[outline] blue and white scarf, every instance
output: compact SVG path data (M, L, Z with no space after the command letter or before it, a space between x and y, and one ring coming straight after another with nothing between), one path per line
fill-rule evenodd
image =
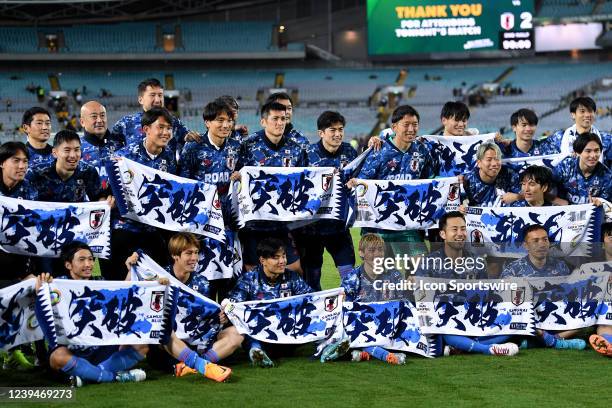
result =
M241 275L243 266L242 255L242 248L237 231L225 230L225 240L221 242L217 240L206 238L201 242L197 272L203 275L210 281L220 279L228 279Z
M8 350L21 344L32 342L43 339L43 334L39 327L35 312L35 279L30 279L0 290L0 350Z
M551 243L557 244L555 250L566 256L590 256L592 249L591 243L598 242L600 238L602 211L591 204L581 205L532 207L498 207L494 208L468 207L466 217L468 241L472 243L471 248L475 250L479 244L483 245L483 251L493 256L515 257L519 258L526 255L526 251L522 245L522 233L527 225L536 224L543 226L547 230Z
M101 201L81 203L62 203L31 201L0 196L0 246L5 252L42 257L59 257L62 246L74 241L81 241L87 243L96 257L109 258L110 254L110 208L105 201Z
M46 339L52 349L59 344L92 346L134 344L156 344L166 342L172 329L173 313L175 304L174 291L171 287L152 282L101 281L57 279L50 283L45 283L38 292L37 307L40 311L37 315Z
M534 317L530 289L524 280L454 280L431 278L420 278L415 282L418 288L415 292L416 308L421 328L421 332L425 334L447 334L469 336L520 335L534 335L534 329L533 323ZM516 282L516 290L500 290L502 282ZM477 287L458 286L464 284L478 284L483 283L482 289Z
M510 168L516 172L519 173L528 167L533 165L542 166L552 169L564 159L568 155L562 154L550 154L552 155L537 156L521 157L502 159L502 164Z
M303 295L299 295L280 299L231 303L225 306L225 312L227 316L239 332L260 341L281 344L301 344L323 340L329 337L336 327L342 324L342 288L337 288Z
M602 273L578 274L560 277L531 278L527 279L533 293L533 301L536 312L536 327L543 330L570 330L593 326L598 323L600 316L608 313L605 301L607 296L608 286L609 272Z
M331 219L344 219L343 214L346 204L346 200L338 173L333 167L255 167L247 166L240 170L241 180L233 182L231 187L233 211L241 227L250 221L258 220L279 221L289 221Z
M132 280L149 281L161 278L167 278L172 286L178 288L177 301L177 307L175 317L175 332L178 338L183 340L189 344L205 350L212 346L221 328L219 317L221 309L220 305L185 285L165 270L146 254L140 252L138 262L131 268Z
M584 264L577 270L572 273L575 275L589 276L593 274L604 273L609 273L610 278L609 278L607 283L603 301L599 306L597 313L598 316L597 321L597 325L601 325L612 326L612 261L605 262L597 262Z
M223 241L225 229L221 209L221 203L215 185L188 179L157 170L125 158L120 158L106 163L109 179L119 211L123 217L149 225L171 231L186 231Z
M424 230L436 226L439 218L446 212L456 210L460 203L460 185L456 176L436 179L404 181L368 180L357 179L351 200L351 208L354 219L353 226L360 227L379 228L385 230L410 230L419 229Z
M439 176L448 177L463 174L474 168L476 164L476 153L481 143L494 140L496 134L491 133L487 134L474 136L453 136L427 135L423 136L424 139L434 143L434 150L439 160Z

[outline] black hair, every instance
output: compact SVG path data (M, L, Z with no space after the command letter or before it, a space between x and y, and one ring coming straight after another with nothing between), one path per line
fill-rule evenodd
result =
M33 119L34 115L38 114L42 114L47 115L51 120L51 116L49 112L45 109L41 107L33 107L25 111L22 117L22 125L30 125Z
M321 113L317 120L317 129L322 131L336 123L340 123L344 126L346 125L346 121L343 115L338 112L334 111L325 111Z
M523 229L522 234L522 241L524 242L526 239L527 235L531 232L539 230L542 230L546 232L548 237L548 231L542 225L538 224L529 224Z
M276 102L280 100L289 100L291 104L292 105L293 105L293 101L289 94L285 92L278 92L269 95L264 104L264 105L271 102Z
M277 238L266 238L258 243L256 250L257 256L265 259L274 257L279 251L285 252L285 245L283 241Z
M468 120L470 117L470 112L468 107L465 103L458 101L449 101L444 104L440 116L441 119L444 118L448 119L453 118L458 121Z
M228 105L233 109L238 111L240 107L237 100L232 96L228 95L223 95L215 99L215 102L220 103L224 103Z
M230 119L234 120L234 113L230 105L218 98L211 102L210 102L204 107L203 116L204 121L213 121L216 117L222 113L226 113Z
M533 111L529 109L523 108L518 110L511 115L510 122L511 126L516 126L521 118L525 120L529 125L537 125L539 120L537 114Z
M146 90L147 87L157 88L158 87L163 89L163 86L159 80L155 78L148 78L150 79L146 79L139 83L138 88L138 96L142 96Z
M81 241L72 241L62 247L60 255L60 259L64 262L72 262L75 254L80 250L85 249L89 251L93 256L93 253L89 245Z
M391 122L394 124L400 121L403 117L407 115L416 117L418 121L420 121L420 117L418 113L412 106L408 105L403 105L399 106L393 111L392 116Z
M552 171L548 168L543 166L533 165L526 168L520 175L520 180L521 184L524 180L533 179L537 183L543 186L545 185L550 187L552 182Z
M602 238L602 242L606 236L612 235L612 222L606 222L601 225Z
M81 144L81 140L77 132L76 132L72 130L62 130L60 131L55 134L53 142L53 147L57 147L63 143L65 143L73 141L78 141L80 145Z
M464 220L465 222L465 218L464 214L459 211L450 211L441 216L438 222L439 228L440 230L444 230L446 226L448 219L455 218L460 218Z
M261 118L265 118L269 115L270 111L281 111L286 112L286 106L277 102L270 102L265 104L264 104L261 109Z
M584 97L578 97L571 101L570 106L570 113L575 113L577 110L579 106L583 106L589 110L595 112L596 110L596 104L595 102L592 98L583 96Z
M14 156L20 151L24 153L29 160L29 154L27 148L25 144L21 142L10 141L5 143L0 146L0 164L4 163L5 161Z
M578 136L573 143L573 148L576 153L581 154L589 142L596 142L599 146L601 151L603 149L602 142L598 135L592 133L583 133Z
M173 123L173 117L171 113L165 108L161 107L154 107L149 110L143 113L141 120L141 127L152 125L158 118L163 117L171 126Z

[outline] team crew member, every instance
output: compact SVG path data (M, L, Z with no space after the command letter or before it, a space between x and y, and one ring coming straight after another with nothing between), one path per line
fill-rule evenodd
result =
M146 137L137 144L126 147L116 152L115 157L123 157L160 171L172 174L177 174L177 166L174 152L167 146L172 137L172 115L164 108L151 108L142 115L142 128ZM105 277L110 276L121 279L127 272L123 261L140 248L161 265L167 265L167 257L166 244L161 233L154 227L121 217L115 212L111 220L112 229L111 238L111 268L108 272L104 271Z
M429 254L422 262L423 267L419 268L416 274L420 276L427 276L436 278L457 279L487 279L486 266L483 259L476 257L464 248L467 235L465 217L461 212L455 211L445 214L439 221L440 229L439 233L443 241L443 247ZM473 337L454 335L442 335L444 342L449 347L445 347L444 354L448 355L457 350L461 352L473 352L483 354L499 356L512 356L518 354L519 350L516 344L508 342L511 336L495 336ZM468 258L473 261L473 265L468 271L466 267Z
M81 106L80 117L80 122L83 129L83 134L81 147L82 157L83 161L95 167L100 177L103 190L109 188L108 181L108 177L104 163L111 158L114 153L125 146L125 141L121 135L113 134L108 130L106 108L101 104L96 101L90 101Z
M306 155L301 145L284 135L284 131L286 123L286 107L280 103L272 102L263 106L261 110L261 124L265 133L254 133L241 145L240 162L245 166L278 167L300 167L306 165ZM246 269L250 271L257 262L256 247L263 238L272 236L285 241L285 252L289 263L287 268L301 272L299 257L292 238L285 225L279 223L261 222L256 221L240 231L240 238L244 246L243 255L243 261Z
M484 142L478 147L476 161L477 167L467 173L463 177L463 185L465 193L464 199L468 201L468 205L472 206L489 207L499 206L500 204L509 205L522 198L519 193L520 189L518 174L508 167L502 165L501 160L501 152L498 146L493 142Z
M384 241L378 234L366 233L361 238L359 244L359 255L362 260L362 265L354 269L342 278L341 284L346 296L346 301L355 302L378 302L382 301L407 299L407 292L399 290L390 290L382 286L383 283L394 283L399 284L403 278L402 274L396 269L387 269L381 273L377 273L374 266L376 258L384 258ZM362 350L352 350L352 361L361 361L368 360L373 357L391 364L405 364L405 354L390 352L381 347L366 347Z
M602 143L599 137L592 133L586 133L578 136L574 142L574 150L579 157L568 157L562 160L553 170L553 179L558 189L556 203L561 205L574 204L582 204L592 202L598 205L597 197L612 201L612 171L600 162Z
M22 129L27 137L26 145L28 150L30 161L30 167L36 167L40 165L46 165L51 163L54 159L52 155L52 146L48 144L51 133L51 117L49 113L46 109L38 107L32 107L23 113L22 122Z
M512 207L531 207L552 206L551 202L547 200L546 196L552 184L552 174L551 170L543 166L532 165L527 168L520 174L521 192L524 198L516 201L511 204Z
M323 255L325 248L330 253L341 277L345 276L353 267L355 262L353 242L349 231L346 227L344 221L326 220L321 220L293 232L297 245L301 253L301 263L304 270L304 278L309 285L317 291L321 290L320 280L323 261ZM317 124L320 141L309 146L307 150L307 166L322 167L333 167L340 171L358 155L349 143L343 142L346 120L339 112L325 111L318 117ZM343 182L341 188L345 188Z
M128 147L132 147L141 143L144 136L144 131L142 123L143 114L153 108L164 108L164 89L161 83L156 78L151 78L143 81L138 85L138 103L142 106L142 111L131 115L127 115L118 120L112 128L111 133L115 134L122 135ZM174 153L181 151L186 139L190 140L198 137L197 133L186 128L178 118L171 116L171 134L173 138L170 142L168 147Z
M537 130L538 120L536 113L529 109L522 108L518 110L511 115L510 122L512 129L515 134L515 139L508 144L500 143L499 145L504 158L511 158L535 156L539 156L559 153L554 144L552 138L534 140L534 136Z

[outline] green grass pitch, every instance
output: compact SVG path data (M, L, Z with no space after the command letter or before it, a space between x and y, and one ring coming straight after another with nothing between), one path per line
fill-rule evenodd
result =
M544 407L551 406L609 406L612 399L612 360L602 357L589 348L584 351L564 351L537 349L523 351L516 357L508 358L477 355L461 355L437 359L409 357L405 366L393 366L377 361L353 363L346 360L323 365L311 358L313 346L307 345L299 348L295 356L278 359L276 369L251 368L244 352L238 353L225 363L235 371L229 383L219 384L195 375L177 379L166 373L150 369L144 364L148 378L144 383L87 385L76 390L76 400L72 403L51 404L47 402L26 404L14 403L0 403L2 407L25 406L39 407L46 406L131 408L129 407L312 407L342 406L347 407L416 407L473 406L485 407L526 406ZM0 386L52 386L57 384L38 371L0 370ZM324 288L336 287L340 281L331 259L326 253L322 283ZM354 242L358 243L358 233L354 231Z

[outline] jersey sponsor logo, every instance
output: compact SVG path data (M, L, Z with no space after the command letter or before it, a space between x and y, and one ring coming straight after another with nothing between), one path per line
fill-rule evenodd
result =
M393 159L388 162L387 163L387 168L392 169L392 170L398 167L398 162L394 159Z
M210 167L212 164L212 160L208 158L204 158L202 161L203 166L208 167Z

